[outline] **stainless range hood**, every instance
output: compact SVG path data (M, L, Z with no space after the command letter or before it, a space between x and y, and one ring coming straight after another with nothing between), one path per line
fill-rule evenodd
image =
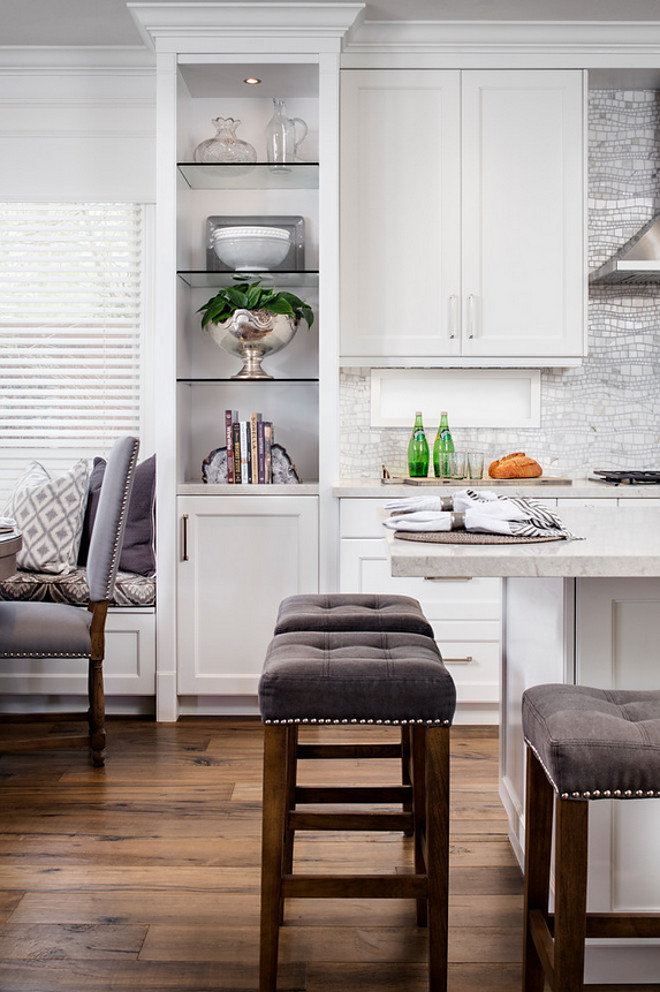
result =
M660 214L657 214L609 260L589 275L590 284L615 283L644 284L660 283Z

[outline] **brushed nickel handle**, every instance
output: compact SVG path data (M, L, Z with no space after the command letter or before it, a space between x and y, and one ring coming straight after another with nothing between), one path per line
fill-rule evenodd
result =
M473 662L473 656L469 656L453 658L443 657L443 662L447 664L468 664Z
M476 305L477 297L473 294L468 294L468 339L474 339L476 335Z
M449 297L449 322L448 327L449 331L448 335L450 339L455 339L458 329L458 296L452 293Z
M189 514L183 514L182 519L182 559L184 561L189 561L188 546L188 524Z

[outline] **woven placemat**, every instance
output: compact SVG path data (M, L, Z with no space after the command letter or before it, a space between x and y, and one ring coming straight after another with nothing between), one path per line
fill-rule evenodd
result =
M517 544L550 542L565 539L562 535L542 536L538 537L481 533L457 530L445 532L423 532L395 531L394 537L404 540L431 543L466 544Z

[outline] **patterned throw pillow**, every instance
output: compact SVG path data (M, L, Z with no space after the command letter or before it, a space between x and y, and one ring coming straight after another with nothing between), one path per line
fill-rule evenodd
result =
M72 468L53 479L39 462L30 462L23 476L19 479L7 505L6 513L15 519L23 538L23 547L17 557L17 564L22 569L53 574L66 574L76 563L80 543L90 469L87 459L81 459Z

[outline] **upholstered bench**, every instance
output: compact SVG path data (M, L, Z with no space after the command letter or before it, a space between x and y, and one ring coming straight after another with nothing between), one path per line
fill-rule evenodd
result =
M523 693L523 732L527 746L527 775L525 845L525 908L524 989L528 992L543 992L545 974L553 988L562 992L580 992L583 988L585 937L660 937L660 914L586 913L588 857L588 801L660 798L660 691L604 690L574 685L552 684L535 686ZM554 798L555 826L555 913L548 912Z
M431 637L407 632L345 631L296 631L276 635L269 646L259 687L260 712L265 726L263 812L260 991L275 992L279 930L285 898L415 898L418 923L429 925L429 967L431 988L438 992L446 988L447 939L449 784L449 730L456 703L455 686ZM320 757L316 743L299 741L300 726L329 725L347 729L365 725L400 725L411 728L411 784L398 786L300 787L296 784L297 760ZM293 874L294 835L301 830L408 830L414 833L414 874L365 875ZM326 745L324 757L356 759L363 757L400 757L399 746L383 743ZM399 804L410 803L410 811L324 812L300 810L307 804Z
M408 632L434 637L432 627L424 615L418 601L409 596L342 593L330 594L301 594L291 596L283 600L280 606L275 626L275 634L307 630L332 631L363 631Z

